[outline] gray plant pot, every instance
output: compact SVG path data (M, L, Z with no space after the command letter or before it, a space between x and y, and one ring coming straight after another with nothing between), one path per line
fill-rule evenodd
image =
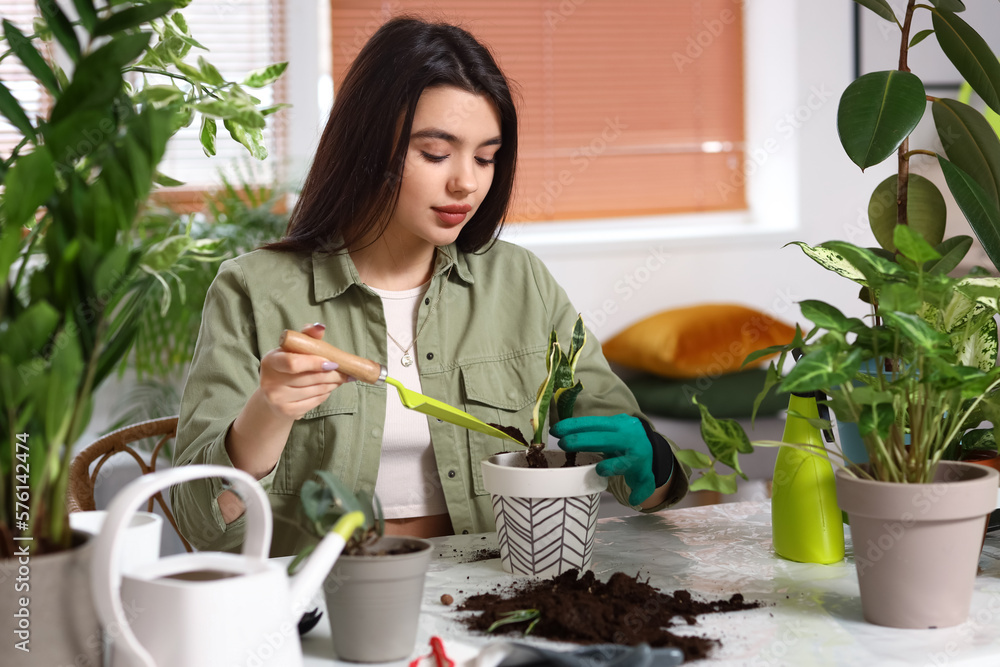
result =
M402 545L418 545L420 550L412 553L374 556L340 555L324 585L325 596L335 651L340 659L355 662L389 662L407 658L414 651L426 572L431 558L431 544L423 540L405 537L382 537L375 548L391 550Z
M961 624L968 618L985 524L996 503L998 475L996 470L975 464L944 461L938 465L934 482L930 484L907 484L872 481L853 477L840 470L835 474L839 506L848 513L864 618L874 624L899 628L941 628Z
M0 560L0 627L4 640L0 648L0 663L6 667L29 667L67 665L78 665L82 667L98 667L102 665L102 634L92 597L90 583L90 566L93 550L93 543L89 541L79 547L59 553L29 556L26 563L17 558ZM15 645L25 638L15 633L20 628L30 631L29 652L20 651ZM27 601L27 618L23 615L22 597ZM89 540L90 536L74 530L81 540ZM33 545L28 541L20 541L18 545Z

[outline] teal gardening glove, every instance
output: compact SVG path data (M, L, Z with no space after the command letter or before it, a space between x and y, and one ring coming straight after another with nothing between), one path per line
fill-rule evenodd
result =
M650 441L654 435L661 441L659 436L646 427L640 419L626 414L611 416L591 416L570 418L559 421L551 427L550 434L559 439L559 447L568 452L597 452L605 455L605 459L597 464L596 472L603 477L622 475L631 490L628 503L638 505L651 496L657 487L669 480L673 465L673 455L665 441L660 448L666 447L666 452L656 452L661 455L654 457L654 444Z

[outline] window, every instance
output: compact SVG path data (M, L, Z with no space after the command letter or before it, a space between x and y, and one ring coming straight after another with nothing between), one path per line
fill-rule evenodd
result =
M32 123L36 125L39 115L45 112L49 101L43 87L36 82L34 78L15 56L11 54L0 60L0 79L19 103ZM0 17L10 21L26 35L33 34L32 20L37 14L35 3L29 0L16 0L11 4L5 3ZM5 117L0 114L0 159L6 160L21 139L21 132L12 126ZM9 47L4 40L0 45L0 53L6 52Z
M203 54L227 79L239 81L250 71L283 60L284 11L282 2L275 0L193 0L188 6L180 10L188 24L191 34L210 51ZM284 113L269 116L263 138L271 156L263 162L252 159L246 149L230 138L220 121L216 156L209 158L203 152L199 138L200 123L197 116L190 127L181 129L171 140L159 171L185 183L184 187L161 190L161 196L181 208L200 207L202 190L219 185L219 170L228 170L240 162L252 162L251 175L257 183L270 184L278 180L284 152ZM0 61L0 76L33 121L44 110L47 99L42 88L13 55ZM38 15L34 0L6 0L2 16L15 23L26 34L31 34L32 17ZM6 158L17 142L20 134L0 115L0 155ZM276 84L263 89L249 89L266 107L283 98L282 82L280 78ZM187 59L195 58L198 52L193 48Z
M227 80L241 81L249 71L283 60L283 3L272 0L193 0L188 6L180 10L188 24L191 34L209 50L205 56ZM269 116L263 137L270 156L264 162L253 159L244 147L233 141L220 121L218 125L217 155L209 159L204 153L199 139L200 123L197 117L192 125L179 131L171 140L159 169L162 173L185 182L186 190L202 190L217 184L219 170L231 168L234 162L252 162L254 178L259 184L272 184L281 177L279 170L282 162L285 113L279 113ZM247 89L267 106L283 99L282 78L276 84L262 89ZM188 58L195 57L193 49Z
M334 89L364 42L391 13L415 12L427 18L458 22L490 46L517 90L521 125L519 171L514 220L543 221L745 209L742 4L731 0L695 0L688 2L652 2L640 0L514 0L487 3L468 0L381 3L373 0L332 0L331 10Z

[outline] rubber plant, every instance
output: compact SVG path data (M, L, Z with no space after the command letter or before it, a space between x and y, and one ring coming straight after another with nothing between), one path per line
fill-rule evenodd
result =
M0 157L0 359L0 558L14 553L14 537L30 539L32 554L69 548L70 534L64 503L72 447L90 421L94 392L131 348L143 310L158 306L155 288L181 257L212 256L214 240L194 240L183 232L167 235L145 232L136 222L156 185L178 182L156 171L170 137L200 116L204 152L215 153L217 122L221 120L233 138L259 158L266 154L261 139L266 116L279 107L263 108L247 89L268 84L282 74L284 63L250 73L242 82L228 81L204 58L190 55L202 49L177 10L187 1L94 3L90 0L73 0L77 19L71 20L56 2L40 1L32 35L4 19L1 58L18 58L52 100L47 115L29 119L7 84L0 80L0 113L23 137L10 154Z
M850 84L841 97L837 124L841 142L849 158L863 170L895 156L897 172L876 187L869 202L869 219L880 248L864 248L842 241L796 245L821 266L861 285L861 297L871 305L870 323L846 316L831 304L808 299L800 304L803 316L814 324L805 336L800 330L790 344L755 352L746 362L778 352L778 361L770 364L764 392L777 383L783 391L823 391L838 421L857 423L871 466L851 470L881 481L929 483L939 460L965 446L995 442L1000 416L997 324L1000 280L977 266L963 276L951 277L972 245L971 237L944 238L946 207L944 197L932 181L910 172L911 159L933 159L940 167L950 191L995 266L1000 266L1000 138L980 111L958 100L928 96L919 77L908 69L908 52L931 37L990 110L1000 113L1000 62L982 37L958 15L966 8L960 0L931 0L929 5L909 0L900 18L886 0L856 0L858 4L900 28L898 69L865 74ZM688 457L695 467L708 468L753 449L736 421L714 419L702 405L702 433L713 456ZM929 105L943 152L911 148L908 140ZM916 11L930 12L933 28L910 36L913 17ZM798 346L805 354L785 377L778 374L788 353ZM984 420L993 426L977 428Z
M546 355L546 376L538 390L532 416L532 437L528 447L527 456L529 467L547 467L547 462L543 454L548 431L550 412L554 402L556 421L572 417L576 400L583 387L582 382L575 379L575 369L582 350L587 340L586 328L581 315L577 317L571 337L569 351L564 351L558 340L557 331L553 329L549 338ZM567 454L567 465L574 465L575 454Z

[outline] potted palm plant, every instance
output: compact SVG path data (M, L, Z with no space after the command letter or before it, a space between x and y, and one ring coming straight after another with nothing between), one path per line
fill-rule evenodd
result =
M754 353L747 362L776 351L781 355L769 368L765 389L775 384L792 392L823 391L838 422L856 423L867 461L859 465L841 452L818 452L835 458L838 503L849 515L864 616L869 622L898 627L924 628L956 625L967 618L986 515L995 507L998 477L993 469L945 460L964 441L982 441L992 429L977 428L985 420L1000 425L1000 369L996 368L1000 281L980 268L952 277L973 242L967 236L944 239L945 209L943 196L930 180L910 173L910 159L926 156L938 161L951 192L995 263L1000 256L1000 140L980 112L958 101L927 96L920 79L907 68L907 50L933 34L946 55L991 109L1000 110L1000 62L976 31L958 16L965 6L957 0L933 0L930 6L909 1L900 20L885 0L858 0L859 4L900 27L899 69L866 74L847 86L838 111L838 131L847 154L862 170L896 155L898 172L875 188L868 212L879 248L862 248L839 240L816 245L796 244L819 265L861 285L863 299L872 305L869 320L848 317L829 303L811 300L800 303L802 315L814 325L789 344ZM702 408L703 434L717 461L753 449L736 422L716 421ZM946 155L909 147L909 137L929 104ZM915 11L930 11L934 29L909 35ZM787 376L778 375L787 354L796 347L805 352Z
M214 153L217 120L222 120L234 138L257 151L266 112L246 88L269 83L283 72L284 63L252 74L243 82L226 81L208 61L187 62L197 44L176 8L186 1L101 4L80 0L72 3L79 17L72 21L55 2L39 2L33 35L3 20L3 57L18 58L53 101L45 117L29 118L5 83L0 80L0 113L23 137L11 154L0 158L0 380L0 579L12 581L18 568L30 571L30 590L0 597L4 628L21 632L12 664L71 664L83 655L97 665L100 643L86 577L88 549L79 549L67 521L65 498L72 447L90 420L94 393L130 349L142 310L157 304L162 277L182 256L210 255L210 244L196 243L182 230L167 235L147 234L135 221L155 185L178 183L156 170L169 138L200 115L205 152Z

